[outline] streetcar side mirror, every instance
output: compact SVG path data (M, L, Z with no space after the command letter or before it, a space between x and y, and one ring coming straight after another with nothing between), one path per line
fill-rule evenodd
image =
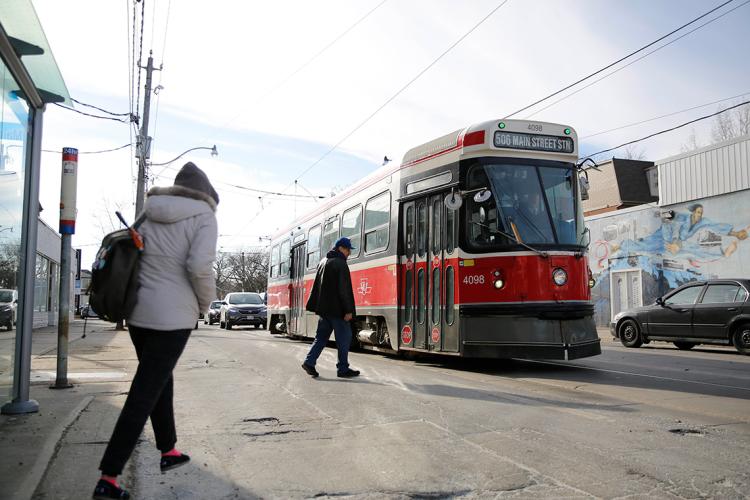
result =
M476 203L483 203L487 201L492 197L492 193L489 189L484 189L479 191L475 194L473 198Z
M461 194L454 191L448 194L444 199L444 205L450 210L455 211L459 210L462 205L463 201Z
M480 207L479 210L479 220L480 224L484 224L486 220L486 212L484 208L485 207Z

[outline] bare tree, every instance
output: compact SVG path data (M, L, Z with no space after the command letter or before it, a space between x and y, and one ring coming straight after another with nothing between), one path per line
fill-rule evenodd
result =
M745 105L728 112L722 113L716 116L712 128L712 137L715 142L720 142L732 139L750 133L750 105Z
M633 144L632 144L625 147L624 152L624 159L637 160L644 160L646 157L646 153L645 149L641 148Z
M697 138L696 131L693 127L686 143L681 146L681 152L685 153L686 152L692 151L700 148L701 146Z
M264 291L267 285L268 265L268 252L263 249L250 249L237 252L218 252L214 267L217 283L217 295L223 296L230 292L245 291Z

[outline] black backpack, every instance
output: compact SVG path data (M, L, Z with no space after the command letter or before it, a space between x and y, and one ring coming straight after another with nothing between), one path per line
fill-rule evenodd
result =
M120 212L115 212L126 228L115 231L105 236L91 269L92 276L89 291L89 305L102 319L112 322L117 322L128 318L136 304L138 283L139 259L144 247L143 239L137 230L145 219L145 215L141 215L132 226L128 227Z

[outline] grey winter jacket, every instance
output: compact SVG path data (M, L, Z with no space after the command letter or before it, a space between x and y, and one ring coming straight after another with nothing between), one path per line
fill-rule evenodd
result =
M146 218L139 230L145 240L145 248L140 261L139 285L136 307L128 319L128 323L143 328L166 331L186 329L193 329L201 311L206 311L216 293L213 263L216 254L217 236L216 203L211 197L199 191L181 186L151 188L144 207Z

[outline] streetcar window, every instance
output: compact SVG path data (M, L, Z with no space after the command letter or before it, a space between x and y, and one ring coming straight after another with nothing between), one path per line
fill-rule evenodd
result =
M425 255L427 246L426 242L427 230L427 215L426 206L424 203L420 203L417 210L417 253L419 257L423 257Z
M279 276L289 276L290 256L290 240L286 240L280 244L280 263Z
M419 268L417 276L417 321L419 324L423 324L425 319L425 311L426 307L424 290L425 292L425 271L423 268Z
M372 198L366 203L365 212L364 228L365 232L365 253L371 253L386 249L388 245L389 236L390 214L390 192L385 192Z
M336 217L331 219L323 225L322 247L323 251L327 252L333 248L333 246L339 237L339 220L338 216L334 216Z
M456 216L455 218L456 211L452 210L447 210L446 215L446 221L445 225L446 235L446 253L450 254L454 251L455 247L455 224Z
M359 256L361 247L362 212L362 205L358 205L347 210L343 214L341 228L341 236L349 238L351 240L353 248L351 252L350 259Z
M279 245L274 245L271 250L270 265L270 277L274 277L278 276L279 264Z
M440 279L440 268L436 266L433 270L432 299L432 321L435 325L439 324L440 320L440 300L441 296Z
M307 251L307 255L306 264L309 269L317 266L320 260L320 245L321 227L319 224L310 229L308 234Z
M446 322L448 325L452 325L454 321L454 270L452 266L448 266L446 269L445 283L446 291L445 312Z
M412 312L413 280L413 270L408 270L405 274L405 295L404 310L404 314L403 323L411 323L412 317Z
M410 258L413 256L414 250L414 206L410 205L407 209L406 214L406 220L405 229L406 233L405 237L406 247L405 252L407 257Z
M586 234L580 205L577 201L574 166L572 164L539 160L518 160L511 163L494 163L480 160L468 170L467 187L471 189L489 188L493 196L481 203L469 197L466 204L466 220L467 244L477 250L489 250L504 246L517 246L523 243L531 245L551 245L584 246Z
M439 198L433 202L432 215L432 226L431 230L432 238L432 253L435 255L440 254L441 248L441 230L440 230L442 202Z

